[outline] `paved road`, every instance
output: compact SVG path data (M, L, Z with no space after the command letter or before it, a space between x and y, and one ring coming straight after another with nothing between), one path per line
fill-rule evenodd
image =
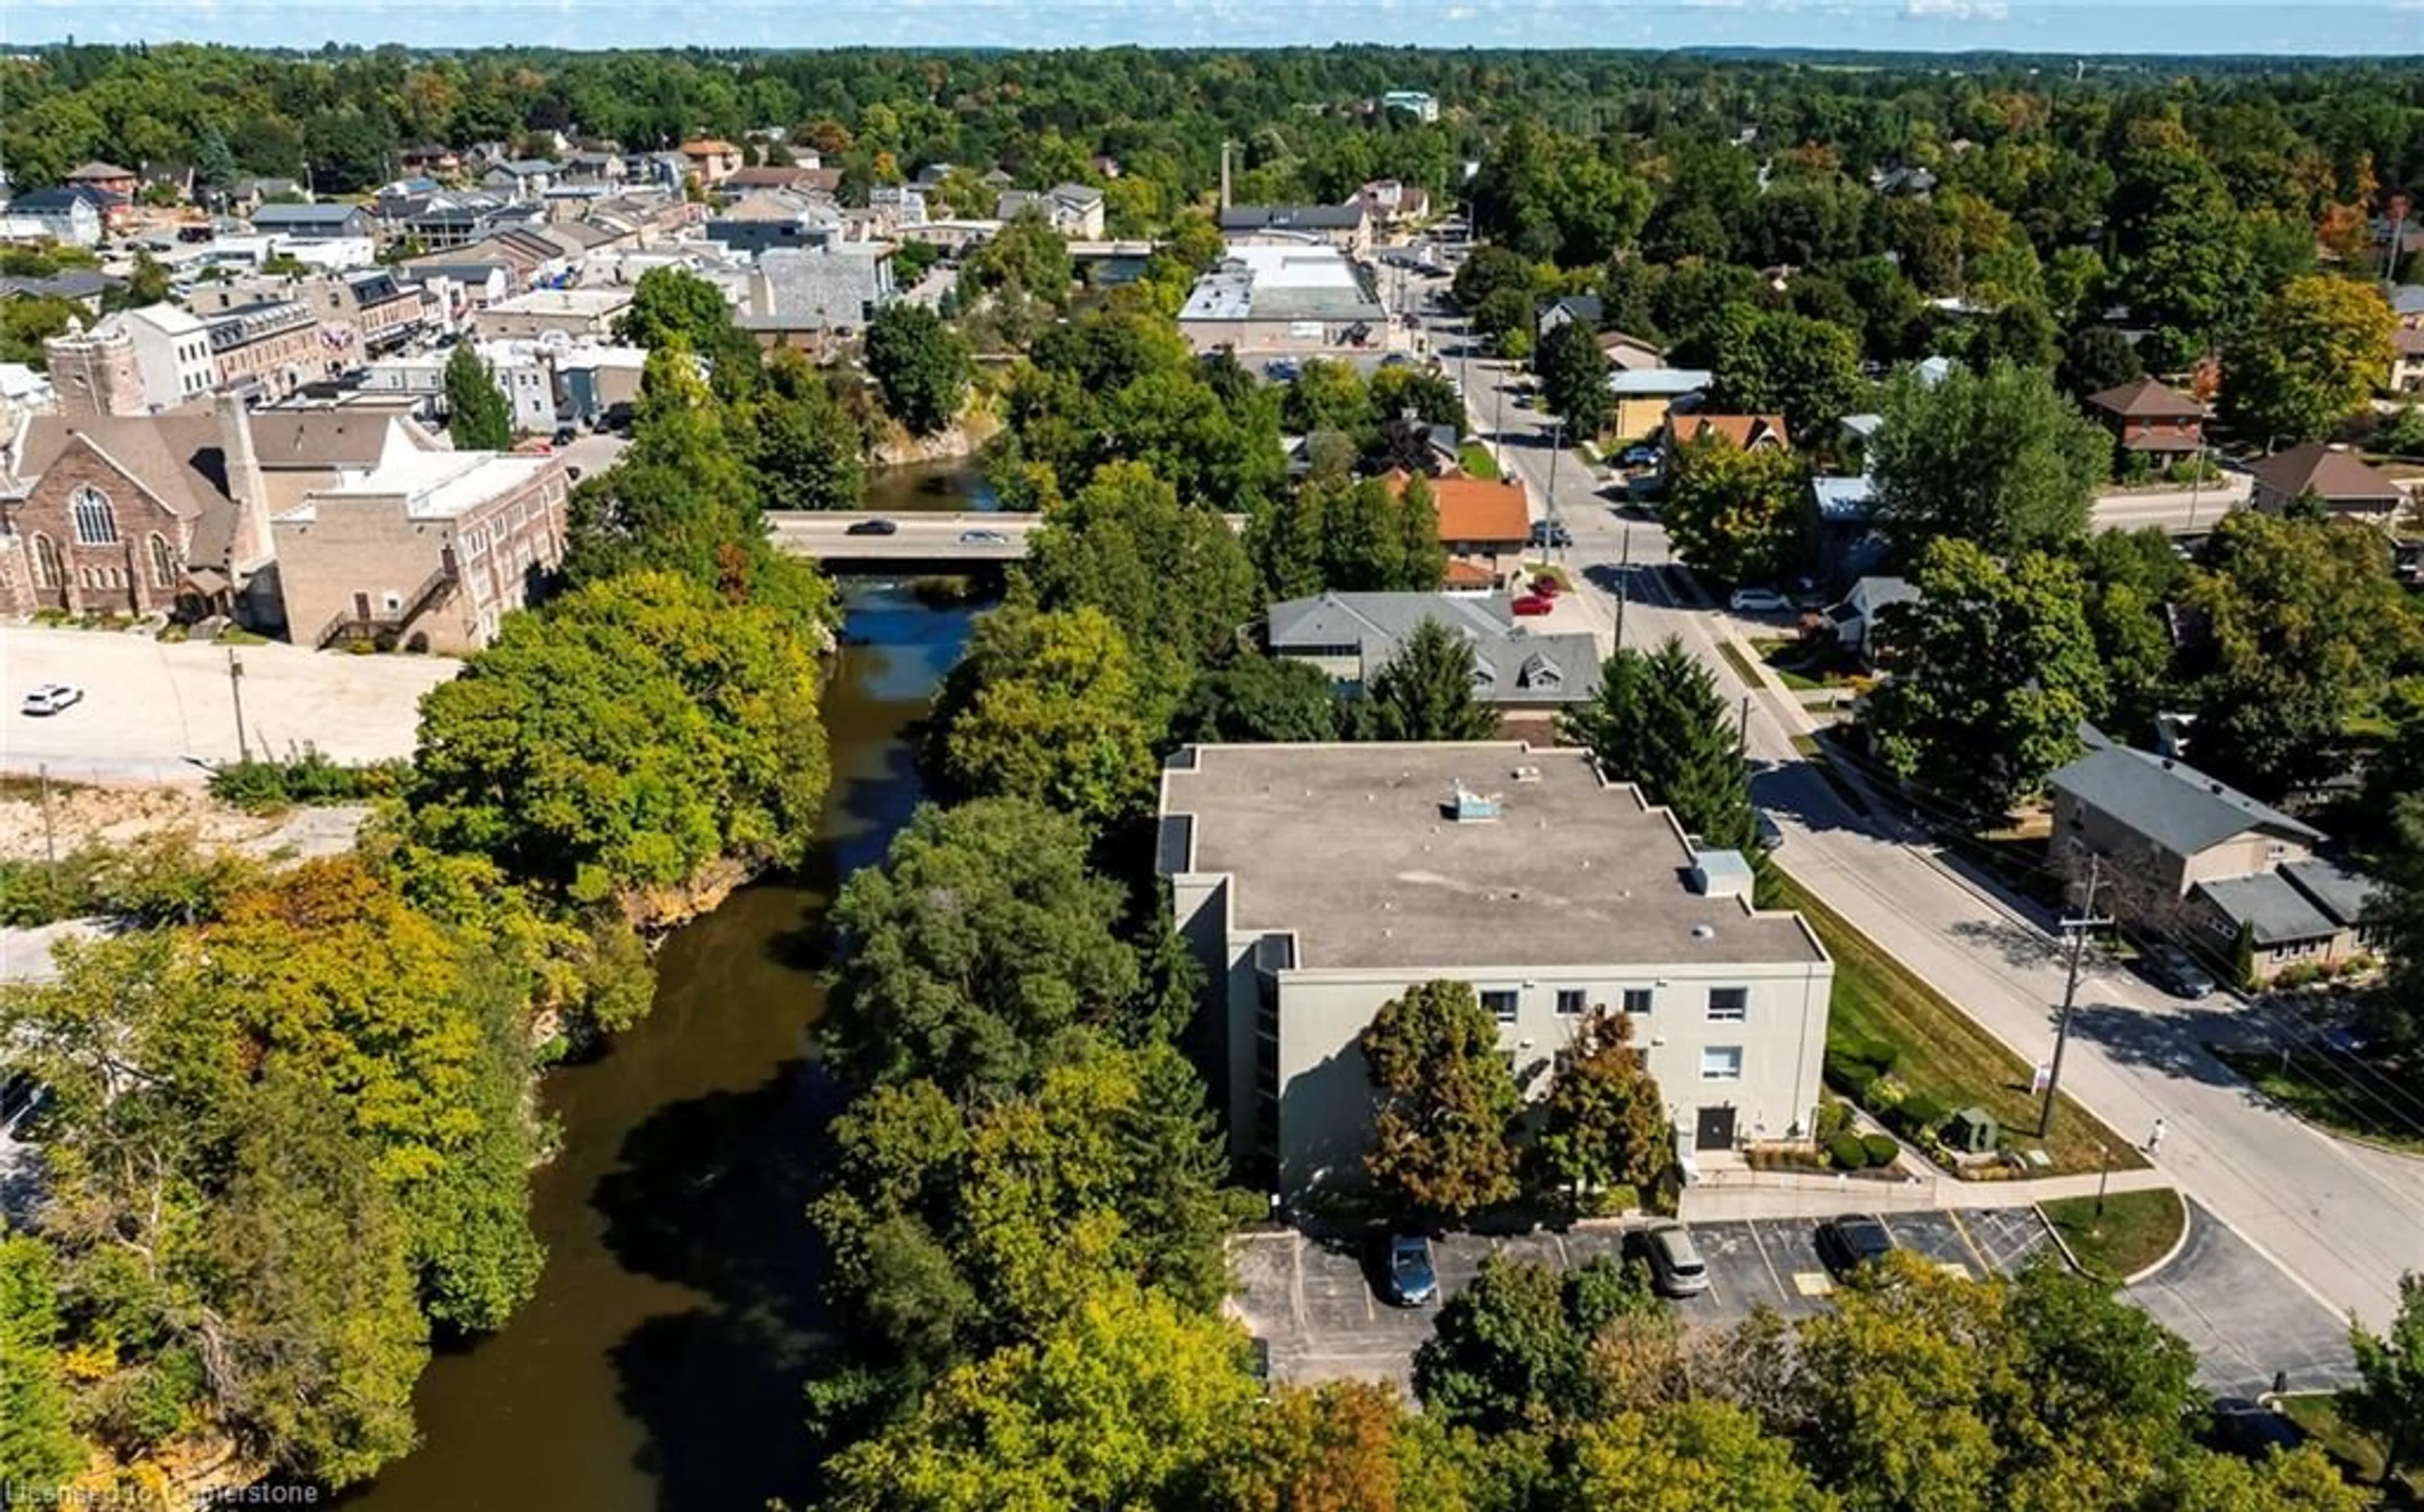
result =
M2315 1392L2347 1384L2354 1371L2342 1321L2304 1294L2282 1284L2268 1264L2224 1227L2193 1209L2187 1243L2158 1273L2122 1294L2189 1341L2198 1356L2198 1382L2216 1394L2254 1395L2271 1389L2275 1372L2286 1373L2293 1389ZM1437 1308L1395 1308L1377 1298L1372 1254L1354 1243L1321 1240L1292 1233L1244 1235L1232 1247L1239 1290L1232 1304L1253 1334L1267 1343L1275 1377L1302 1382L1345 1378L1389 1380L1410 1388L1411 1355L1432 1330ZM1708 1293L1672 1304L1686 1325L1729 1329L1763 1307L1793 1320L1825 1311L1835 1286L1816 1250L1812 1219L1758 1218L1691 1225L1712 1279ZM1891 1212L1881 1219L1903 1248L1949 1271L1971 1278L2012 1274L2051 1250L2051 1238L2033 1208ZM1564 1268L1624 1250L1624 1232L1614 1225L1593 1224L1560 1233L1543 1231L1504 1238L1458 1233L1434 1241L1434 1264L1445 1297L1470 1284L1486 1256L1498 1251Z
M2253 480L2245 473L2225 473L2220 482L2195 490L2184 489L2142 493L2114 493L2099 496L2093 506L2092 520L2097 530L2136 530L2157 525L2177 534L2210 530L2225 514L2249 504Z
M2385 1327L2395 1311L2399 1274L2424 1267L2424 1162L2335 1140L2266 1104L2206 1050L2209 1040L2264 1038L2286 1028L2232 1001L2200 1008L2178 1004L2132 977L2098 967L2085 977L2064 1089L2127 1138L2139 1138L2160 1115L2170 1128L2160 1162L2190 1195L2335 1310L2353 1310L2373 1327ZM1746 627L1717 612L1676 607L1666 538L1654 520L1622 517L1571 454L1556 468L1558 511L1575 538L1565 557L1585 582L1584 602L1612 627L1619 582L1628 590L1624 641L1639 647L1674 633L1707 664L1730 701L1750 695L1747 733L1757 801L1776 815L1788 838L1780 859L1800 881L2033 1063L2049 1058L2063 975L2039 915L1965 875L1901 824L1854 814L1790 743L1812 725L1809 714L1777 690L1746 688L1714 649L1718 640ZM1509 469L1533 492L1536 517L1547 507L1551 454L1544 417L1507 403L1500 444ZM1486 437L1507 376L1501 366L1474 359L1467 368L1467 406ZM1440 333L1449 370L1459 367L1458 343Z

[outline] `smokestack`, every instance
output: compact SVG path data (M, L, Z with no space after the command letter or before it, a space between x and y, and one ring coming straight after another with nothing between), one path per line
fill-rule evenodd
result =
M1220 151L1220 209L1225 211L1231 208L1231 143L1224 138Z

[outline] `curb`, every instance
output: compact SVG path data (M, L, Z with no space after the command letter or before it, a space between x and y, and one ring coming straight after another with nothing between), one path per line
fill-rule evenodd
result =
M2136 1188L2136 1190L2170 1191L2179 1202L2181 1215L2180 1232L2166 1252L2152 1264L2118 1280L2118 1287L2125 1289L2150 1279L2173 1262L2185 1248L2191 1233L2192 1218L2190 1205L2176 1186ZM2087 1269L2065 1239L2061 1231L2044 1213L2042 1202L2032 1202L2029 1207L2039 1218L2057 1250L2074 1273L2096 1280L2096 1274Z

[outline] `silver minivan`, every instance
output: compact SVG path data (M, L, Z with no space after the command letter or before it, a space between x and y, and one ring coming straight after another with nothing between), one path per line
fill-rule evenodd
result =
M1642 1246L1657 1292L1672 1298L1702 1294L1710 1287L1707 1267L1687 1228L1678 1221L1665 1220L1651 1224L1643 1234Z

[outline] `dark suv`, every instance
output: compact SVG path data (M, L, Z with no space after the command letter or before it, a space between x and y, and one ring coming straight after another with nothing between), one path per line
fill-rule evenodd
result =
M1864 1265L1877 1262L1900 1247L1879 1218L1872 1215L1854 1214L1838 1217L1819 1226L1815 1244L1822 1261L1837 1278L1846 1278Z

